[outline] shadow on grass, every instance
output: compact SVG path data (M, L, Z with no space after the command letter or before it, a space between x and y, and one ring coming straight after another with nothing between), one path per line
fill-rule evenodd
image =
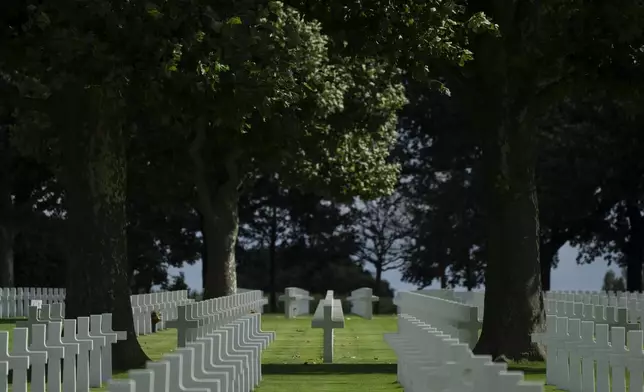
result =
M545 374L546 371L544 367L537 366L531 365L513 364L508 366L508 370L515 371L521 371L525 374L527 375L532 374Z
M0 325L14 324L19 321L24 321L27 319L25 318L10 318L6 319L0 319Z
M264 364L262 367L262 374L397 374L397 364Z

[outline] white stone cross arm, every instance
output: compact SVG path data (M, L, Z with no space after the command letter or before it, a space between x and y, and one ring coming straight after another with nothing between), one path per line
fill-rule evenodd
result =
M127 340L127 331L114 331L112 328L112 324L113 318L111 313L105 313L101 315L102 317L102 331L109 334L115 334L118 341Z
M177 312L177 319L168 321L166 323L167 328L177 328L177 343L178 347L185 347L187 343L189 334L188 332L192 329L195 329L199 327L199 321L188 317L186 304L178 307Z
M15 328L13 331L13 344L12 355L21 356L28 356L30 360L31 370L31 390L37 391L41 391L45 390L45 375L48 356L46 351L36 351L28 348L29 332L28 328Z
M10 368L13 372L13 390L16 391L23 387L26 391L27 381L27 373L30 366L30 359L28 355L19 355L9 354L9 333L6 331L0 331L0 362L8 363L8 371Z
M40 314L40 309L34 306L30 306L28 310L28 316L27 320L21 321L16 322L16 328L25 328L31 331L32 325L43 324L47 324L48 322L47 320L41 319Z

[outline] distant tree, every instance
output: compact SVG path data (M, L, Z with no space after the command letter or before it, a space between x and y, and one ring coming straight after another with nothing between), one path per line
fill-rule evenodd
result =
M164 291L172 291L185 290L189 290L189 286L187 284L185 280L185 275L182 271L179 274L171 277L171 280L162 284L161 287Z
M610 291L615 292L621 292L625 291L626 287L625 280L623 276L618 277L613 270L608 270L605 275L603 279L603 284L601 290L608 292Z
M407 249L409 244L411 229L411 219L404 204L404 199L400 193L394 193L393 195L365 202L356 208L357 242L358 246L355 258L360 263L371 264L375 270L374 290L376 295L383 295L378 292L383 272L400 269L404 264ZM376 302L376 311L379 306Z
M290 225L290 215L288 207L291 201L288 188L281 184L277 175L271 176L262 176L257 179L247 193L241 196L239 206L240 225L238 245L244 248L257 247L268 249L267 260L268 271L264 271L268 279L267 289L269 296L269 311L273 312L277 311L277 295L278 289L277 285L278 257L282 248L288 245L289 241L288 233Z

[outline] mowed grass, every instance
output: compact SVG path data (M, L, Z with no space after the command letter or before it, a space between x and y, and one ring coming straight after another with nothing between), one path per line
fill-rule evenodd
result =
M365 320L358 317L348 316L345 320L345 328L335 330L334 364L322 364L322 329L311 329L311 317L302 317L288 320L282 315L264 315L262 330L277 332L276 341L263 353L263 380L257 392L297 392L301 391L314 392L359 391L403 391L396 381L396 358L394 352L388 347L383 338L384 333L395 331L397 322L393 316L377 316L371 320Z
M262 361L264 377L257 392L294 392L305 390L314 392L365 391L403 391L396 381L396 356L384 340L383 334L397 331L395 316L376 316L371 321L349 315L345 321L345 329L336 329L335 338L334 364L322 364L322 330L311 328L311 316L288 320L282 315L264 315L262 328L267 331L277 331L276 341L264 352ZM511 370L524 371L526 380L545 381L545 363L541 362L525 363L509 365ZM559 392L560 390L547 385L544 390L548 392Z
M262 329L266 331L277 331L277 338L263 354L263 380L256 392L330 392L349 391L353 392L370 391L403 391L396 381L396 356L384 341L383 334L397 331L395 316L376 316L370 321L351 315L347 315L344 329L335 329L335 339L334 364L322 364L322 329L311 329L311 317L300 317L296 319L285 319L283 315L269 314L263 316ZM164 354L172 352L176 347L176 329L169 329L153 334L139 337L139 342L151 360L159 360ZM541 362L511 364L509 369L524 371L527 380L545 381L545 363ZM0 320L0 331L8 331L11 346L12 332L18 319L12 320ZM107 392L107 383L100 388L91 388L92 392ZM114 378L127 378L127 372L114 373ZM545 386L545 392L558 392L561 391L551 386Z

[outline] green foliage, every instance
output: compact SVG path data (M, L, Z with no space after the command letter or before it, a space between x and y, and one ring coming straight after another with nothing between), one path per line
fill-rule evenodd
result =
M603 278L603 282L601 290L607 292L623 292L626 290L626 286L624 277L618 277L613 270L608 270Z

